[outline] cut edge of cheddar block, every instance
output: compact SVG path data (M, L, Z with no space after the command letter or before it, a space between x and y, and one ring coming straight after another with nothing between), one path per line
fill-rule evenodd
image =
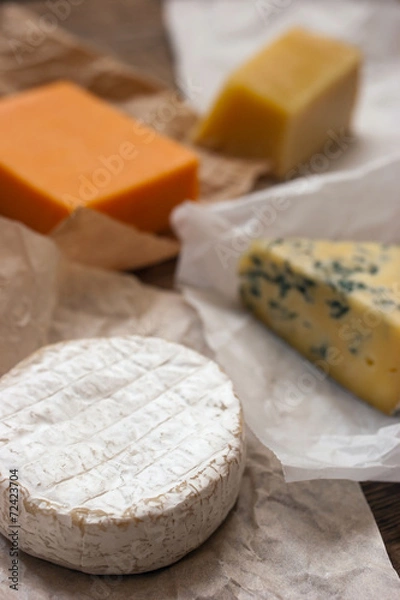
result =
M87 207L103 212L123 222L131 224L143 231L152 231L158 233L167 231L169 216L173 209L184 200L195 200L199 194L199 184L197 176L198 162L186 165L184 173L182 169L172 171L167 175L153 179L150 183L144 183L140 190L135 193L135 202L131 203L131 192L128 188L122 192L117 206L113 206L113 198L103 198L99 200L94 200L88 203ZM162 204L159 208L157 216L146 210L149 198L154 194L162 199ZM182 199L182 188L188 190L187 197Z
M74 210L63 201L55 198L50 195L44 190L30 185L25 181L20 179L17 173L13 173L2 165L0 159L0 215L23 223L27 226L36 231L43 234L47 234L58 225L63 220L67 218ZM24 198L22 202L19 199Z
M195 143L235 156L249 158L262 158L271 161L272 173L279 178L288 177L288 173L300 163L309 159L312 154L320 150L327 138L328 131L344 133L349 127L358 88L361 52L352 45L294 27L240 66L229 76L208 112L193 129L192 138ZM308 66L310 73L305 73L303 87L298 80L296 93L283 93L282 89L286 84L289 90L302 68L305 72ZM291 77L285 71L285 67L299 60L303 48L303 64L298 64ZM313 52L318 45L324 50L318 67L314 67ZM336 55L337 64L329 63L329 69L324 67L325 54ZM328 110L332 114L328 120L324 114ZM264 70L265 76L264 82L261 75Z
M0 127L3 131L3 140L0 139L0 214L21 221L41 233L48 233L80 206L98 210L141 230L156 233L168 230L170 211L184 200L197 200L199 192L198 169L200 160L192 150L131 118L72 82L58 81L0 99ZM111 159L122 160L118 153L125 143L136 150L136 157L123 161L121 171L110 172L108 165L98 161ZM106 185L94 185L94 176L97 172L99 181L101 170ZM57 172L60 176L57 186Z

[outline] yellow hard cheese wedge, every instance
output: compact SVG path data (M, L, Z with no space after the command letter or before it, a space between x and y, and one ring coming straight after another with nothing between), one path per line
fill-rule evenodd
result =
M198 143L225 153L247 158L264 158L271 161L273 173L279 177L289 177L295 174L296 167L319 151L337 135L344 134L349 125L356 94L361 56L357 49L345 43L309 33L301 29L292 29L235 71L230 76L207 116L200 123L194 133L194 140Z
M302 239L255 240L240 261L239 270L241 284L240 291L243 302L258 318L321 369L355 394L386 414L392 414L400 404L400 247L371 243L333 242Z

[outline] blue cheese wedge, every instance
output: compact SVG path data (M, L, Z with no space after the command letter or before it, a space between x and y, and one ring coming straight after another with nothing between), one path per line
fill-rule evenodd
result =
M244 304L264 323L322 370L365 401L387 414L393 414L400 406L400 247L373 243L360 243L310 240L306 239L255 240L239 262L240 292Z
M45 347L18 365L0 380L0 530L6 537L18 526L19 548L33 555L67 567L94 574L126 574L144 572L171 564L204 542L227 516L237 497L245 459L242 411L229 379L214 362L185 347L156 338L128 337L76 340ZM10 521L9 482L10 472L13 482L18 481L17 523Z

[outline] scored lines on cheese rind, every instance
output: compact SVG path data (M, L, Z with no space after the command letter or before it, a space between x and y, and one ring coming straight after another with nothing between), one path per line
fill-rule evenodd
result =
M88 412L91 408L98 409L100 401L109 400L115 403L118 399L118 394L122 392L127 392L131 389L137 393L145 389L143 385L141 390L135 389L140 381L147 378L151 379L154 385L154 373L146 370L135 380L131 381L123 367L124 364L130 367L130 359L125 359L112 364L109 367L115 377L115 371L119 366L123 372L124 381L119 387L115 387L115 379L114 377L107 382L111 388L105 391L96 388L91 395L91 402L86 404L84 408L80 410L75 410L75 405L69 406L72 417L71 419L64 419L63 424L70 423L78 418L81 419L84 413ZM26 410L27 421L26 425L34 426L37 431L33 436L39 438L42 446L43 440L43 431L37 430L37 424L35 421L40 414L37 413L33 414L30 409L47 401L51 402L52 412L58 399L65 408L65 399L61 397L57 397L57 394L53 394L47 399L43 399L36 403L30 404L19 412ZM165 381L158 390L155 390L156 394L153 398L149 397L135 399L134 406L130 405L130 411L136 405L139 410L144 402L157 399L162 394L166 392L167 386ZM179 376L176 380L168 381L168 385L176 385L183 381L187 382L188 378L187 375ZM78 407L82 402L82 398L81 383L74 398ZM59 426L61 415L54 415L54 422L49 424ZM163 361L159 366L168 369L171 356L167 360ZM9 425L9 434L11 429L15 431L15 425ZM207 365L202 365L196 369L201 370L207 367ZM124 402L131 402L131 398L125 398ZM76 387L76 383L72 381L71 388ZM4 442L0 447L6 447L8 442ZM74 437L74 433L71 429L68 433ZM18 433L23 434L25 431L18 429ZM25 433L31 433L29 426ZM56 442L57 440L48 440L49 443ZM196 373L195 370L191 375L192 378ZM86 433L88 423L85 423ZM32 435L30 439L30 444L32 444ZM65 392L67 387L61 391ZM51 435L58 435L55 432ZM78 419L78 425L81 423Z
M194 379L198 378L204 367L204 365L197 369L196 368L194 372L190 374L189 378L187 377L183 377L174 382L174 388L172 391L168 392L167 397L171 397L171 395L175 394L175 398L170 398L171 401L175 403L176 406L178 396L177 395L179 391L179 381L185 381L186 385L190 379L194 377ZM118 454L124 453L125 451L126 456L126 460L131 462L131 456L129 451L128 450L132 443L136 443L133 440L126 448L122 448L122 450L119 450ZM51 474L52 479L54 482L54 473L50 467L48 471L45 467L43 472L43 466L39 471L41 471L41 476L43 480L43 476L45 470L46 471L50 474ZM196 388L196 381L194 380L190 390L189 391L188 396L190 397L193 392ZM210 395L206 393L202 393L201 398L195 401L197 402L202 398L206 398L206 402L208 400L207 399ZM113 424L112 424L101 429L108 430L112 430L115 425ZM158 361L159 366L161 364L167 365L168 363L168 359L165 361ZM46 488L46 482L42 480L41 484L44 486L42 488L44 492ZM30 464L33 464L31 463L33 462L26 464L23 470L27 475L27 471L26 467ZM169 419L165 419L164 422L173 419L174 415L171 416L167 418ZM189 360L191 357L191 351L188 351L188 355L187 357ZM134 388L138 380L137 380L131 384ZM178 413L185 411L185 406L182 410L174 414L180 414ZM219 410L217 405L219 404L217 402L215 407L217 410L217 414ZM145 432L142 437L145 438L147 434L148 436L149 430L146 434ZM123 391L121 392L126 392L126 388L125 390L123 385L121 389ZM95 393L95 398L93 402L94 404L98 398L96 398L96 394ZM94 468L99 465L98 464L94 465L90 468ZM175 477L176 477L177 473L170 473ZM110 398L105 397L103 400L110 400ZM38 472L34 475L40 476L40 472ZM139 405L138 410L139 410L144 407L140 406ZM141 469L142 473L147 467ZM96 433L96 432L92 434L92 437L97 434ZM142 375L138 377L140 380L143 376ZM163 424L161 423L156 426L157 427L158 427ZM88 410L87 408L83 409L87 412ZM102 442L107 442L107 440L102 440ZM113 456L109 460L113 461ZM169 386L171 383L171 381L168 381ZM111 400L115 401L115 398L112 398ZM127 420L129 421L129 416L128 414ZM158 374L161 375L161 373L159 370ZM119 414L119 418L123 415ZM187 452L189 452L190 448L188 448ZM119 462L119 467L120 469L121 465ZM168 484L168 480L164 483ZM91 493L93 493L93 489L91 489ZM160 394L164 393L161 390ZM115 395L116 396L118 395L118 391ZM178 367L175 369L179 371ZM153 387L155 382L153 380ZM42 439L42 444L44 441L42 437ZM54 401L54 397L52 401L53 403ZM68 460L68 458L66 462L70 462ZM86 473L82 473L83 476ZM208 369L208 365L205 365L207 367ZM220 372L218 371L218 372L220 376ZM99 430L97 433L100 433ZM194 355L195 357L195 353L193 353ZM97 394L98 390L96 390ZM193 402L193 398L192 396L192 400ZM192 440L193 442L193 438L192 436ZM102 492L100 491L100 493L104 493ZM213 427L210 428L213 429ZM197 433L199 433L198 430ZM70 478L73 479L73 477ZM187 384L186 387L187 389ZM182 396L184 395L183 393ZM69 459L71 458L70 456Z
M142 440L146 440L147 436L154 430L167 421L172 419L192 407L184 404L181 409L176 411L154 427L144 428L139 438L132 439L131 430L126 429L127 433L126 436L120 437L119 441L125 443L129 440L126 446L118 451L107 456L107 451L103 451L103 444L107 444L108 440L99 438L98 443L101 452L100 457L100 462L90 463L91 456L96 459L96 455L91 453L91 448L87 446L87 440L82 441L84 445L79 449L84 451L84 456L79 454L79 458L75 461L73 457L73 453L69 453L66 462L70 464L69 472L73 473L70 477L64 478L58 481L54 481L54 471L52 468L52 462L57 463L59 458L58 453L53 452L46 460L45 467L42 460L46 450L29 463L21 466L21 471L24 477L28 481L40 480L45 490L49 490L48 485L52 482L54 483L50 487L58 486L65 481L72 478L77 481L82 475L85 478L91 470L99 466L105 457L108 461L114 460L115 457L126 451L130 458L129 448L134 446L136 451L136 444ZM153 423L158 414L162 414L162 406L155 406L147 416L147 420L143 419L143 413L139 420L146 424ZM107 428L109 430L114 428L116 434L121 434L120 425L121 421L116 422ZM204 405L198 408L199 422ZM149 403L139 408L143 408L145 412L148 412ZM196 402L200 402L204 398L206 398L207 393L201 396ZM83 469L83 465L85 466L84 470L76 472L78 465ZM133 418L133 414L126 417L129 426L129 420ZM32 464L33 468L36 464L37 469L28 470ZM209 425L209 431L213 429L213 425ZM62 449L59 455L63 455L65 451ZM48 478L47 482L44 477L47 472ZM151 402L151 404L159 398L159 396ZM174 406L169 401L168 406ZM216 391L220 392L221 386ZM85 456L86 450L89 456ZM136 477L137 473L131 473ZM111 447L110 451L115 452ZM31 477L28 476L31 470Z
M2 471L9 458L19 471L21 547L24 551L64 566L92 573L130 573L146 571L171 564L205 540L223 520L235 502L244 465L244 432L241 408L230 381L212 361L184 347L155 338L115 338L116 349L111 348L108 340L71 341L64 344L86 363L85 354L95 358L91 366L93 371L100 362L107 364L101 372L96 371L91 379L69 384L70 389L17 413L14 420L6 419L11 429L2 424L10 438L10 445L1 447ZM17 367L7 394L10 400L13 391L21 392L26 374L48 370L54 355L70 356L64 347L57 349L42 350L43 369L36 365L30 372L27 364ZM0 505L0 528L5 532L8 514ZM108 366L116 354L119 358L113 378ZM32 400L16 397L16 410ZM64 368L76 377L72 361ZM110 389L109 380L120 390ZM36 398L43 396L37 389ZM0 414L6 409L0 404ZM4 479L0 485L4 493Z
M163 499L174 488L181 485L191 473L201 473L202 469L214 469L215 477L220 478L220 473L213 467L213 463L222 457L225 465L229 449L224 445L205 456L205 451L212 445L207 443L206 437L198 434L208 431L208 435L213 435L216 440L220 439L221 443L227 439L217 429L223 429L214 427L204 428L197 432L198 439L196 439L194 431L183 439L181 443L169 451L164 452L160 457L156 457L153 463L145 466L139 473L145 475L139 480L135 480L132 485L124 487L124 495L119 488L106 490L98 495L80 503L80 506L97 510L97 505L90 506L94 499L102 498L102 505L106 505L110 513L115 512L115 496L119 497L118 504L121 504L121 497L127 508L122 511L123 517L128 513L139 515L139 509L134 505L139 499L147 505L154 506L161 505L161 495ZM168 457L171 468L165 463L157 465L158 459ZM197 452L192 451L195 442L202 443ZM179 461L180 467L179 472L172 470ZM153 484L156 478L157 485ZM141 511L146 512L146 507ZM115 516L120 516L120 512Z
M84 373L77 377L76 376L66 383L49 394L47 389L48 381L46 383L45 392L45 396L25 405L19 409L11 412L0 418L0 423L4 422L8 416L13 416L18 413L33 406L38 404L42 401L48 401L50 397L54 396L63 391L71 384L77 383L86 377L91 377L94 373L102 371L107 364L106 360L105 362L98 366L94 370L86 369ZM0 392L2 395L2 413L6 402L6 392L8 388L11 389L13 384L13 369L8 375L8 373L2 378L0 386ZM82 355L86 354L83 352L79 355L73 357L67 361L68 365L77 369L82 368ZM25 391L30 381L28 376L21 387L21 397L24 397L24 391L28 399L34 394ZM33 373L31 382L35 386L33 387L36 394L40 380L37 373ZM110 364L108 363L109 368L114 366L124 358L120 357ZM58 374L57 369L53 369L52 374L54 377ZM30 368L29 360L25 361ZM71 367L71 374L74 374L74 370ZM10 401L10 407L13 408L13 403ZM48 377L48 372L42 374ZM15 390L13 389L13 396L15 396ZM65 363L59 362L65 367Z
M115 390L115 378L118 368L123 366L124 361L132 367L140 369L143 375L147 375L149 371L134 361L132 357L123 354L111 363L104 360L102 365L93 370L87 369L82 375L72 378L63 386L55 390L50 395L47 390L47 396L35 400L34 402L28 403L21 408L0 418L0 423L5 422L8 416L14 417L14 415L39 404L43 401L47 401L61 393L66 391L69 387L74 388L79 382L77 398L80 394L82 383L85 378L92 379L94 374L105 371L110 371L113 376L109 381L110 385L110 392ZM7 389L12 387L12 393L10 397L10 406L12 407L16 404L13 402L16 392L12 385L7 385L8 374L5 374L3 383L4 386L0 391L2 395L2 413L7 403ZM81 355L76 356L68 362L70 369L74 374L76 368L82 367L82 356L88 356L85 350ZM156 364L153 368L157 368L165 364L173 358L173 350L171 353ZM27 383L25 381L19 392L23 397L25 393L28 398L33 397L33 393L26 392ZM34 374L32 380L34 386L33 391L37 393L38 384L37 375ZM56 369L51 373L55 375L59 374ZM55 351L58 344L50 348L50 353L53 347ZM12 377L12 370L10 373Z

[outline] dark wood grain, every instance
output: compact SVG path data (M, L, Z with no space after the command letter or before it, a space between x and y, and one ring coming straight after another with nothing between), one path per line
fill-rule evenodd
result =
M157 78L163 83L174 86L173 60L161 17L161 0L83 0L79 5L71 6L70 15L59 23L65 28L85 40L95 44L100 48L117 56L127 63ZM368 482L362 484L362 488L375 517L394 567L400 575L400 484ZM170 261L162 265L142 270L139 274L142 280L162 287L172 287L175 261ZM36 0L24 3L41 14L49 11L48 1Z
M361 486L374 515L387 549L393 565L400 576L400 483L389 483L363 482Z

